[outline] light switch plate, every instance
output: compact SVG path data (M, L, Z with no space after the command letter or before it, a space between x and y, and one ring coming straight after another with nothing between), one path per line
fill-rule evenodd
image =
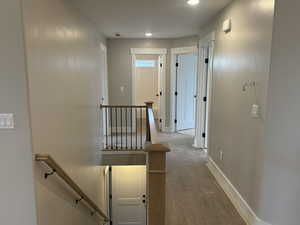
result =
M259 105L255 104L252 105L251 114L252 118L259 118L259 117L260 111L259 113L260 109Z
M231 31L231 19L226 19L223 23L223 27L222 28L225 33L227 33Z
M0 114L0 129L14 129L14 115L12 114Z

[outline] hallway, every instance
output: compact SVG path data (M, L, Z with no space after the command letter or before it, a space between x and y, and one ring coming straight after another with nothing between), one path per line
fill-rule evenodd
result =
M206 154L191 147L193 139L191 136L179 134L161 134L160 137L161 141L168 144L171 150L171 152L167 154L167 182L166 225L245 225L245 223L223 191L209 171L205 164L206 164Z

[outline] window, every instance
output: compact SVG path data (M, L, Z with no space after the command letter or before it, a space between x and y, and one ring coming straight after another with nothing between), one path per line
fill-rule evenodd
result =
M135 65L137 67L156 67L156 60L136 60Z

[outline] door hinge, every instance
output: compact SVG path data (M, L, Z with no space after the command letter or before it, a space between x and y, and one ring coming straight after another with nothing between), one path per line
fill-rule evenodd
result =
M159 122L162 123L162 119L160 119Z
M208 64L209 62L209 58L205 58L205 63Z
M112 167L110 165L109 170L109 172L112 172Z
M179 95L178 94L177 90L176 92L175 90L175 96Z
M176 66L177 67L179 67L179 63L177 61Z
M206 137L206 133L204 131L202 134L203 139L204 138Z
M203 101L206 102L207 102L207 97L205 97L207 96L203 97Z
M163 66L163 64L161 62L160 65L161 69Z
M177 124L177 119L176 120L175 118L174 123Z
M160 96L162 96L162 91L160 91Z
M112 199L112 194L111 195L110 193L109 198Z

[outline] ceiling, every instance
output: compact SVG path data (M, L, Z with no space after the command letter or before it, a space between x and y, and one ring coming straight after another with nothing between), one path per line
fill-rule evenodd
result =
M120 33L123 38L144 38L145 32L153 32L153 38L177 38L187 36L197 35L201 27L211 20L219 11L233 0L200 0L200 4L196 6L191 6L186 3L186 0L73 0L78 8L96 24L101 32L108 37L114 37L116 33Z

